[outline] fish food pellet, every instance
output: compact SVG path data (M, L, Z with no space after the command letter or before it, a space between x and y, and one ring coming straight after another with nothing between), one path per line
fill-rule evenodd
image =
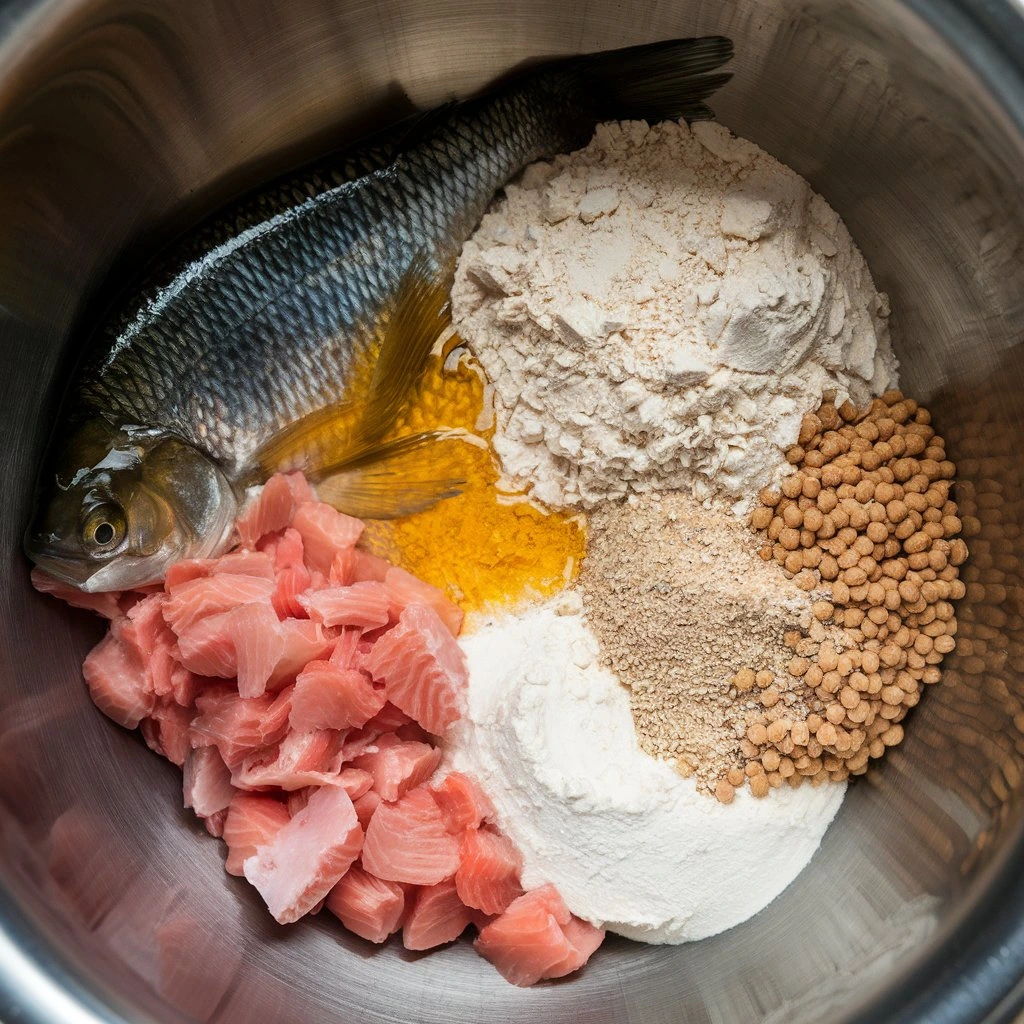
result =
M815 639L811 632L789 644L800 651L785 667L792 683L803 683L806 692L794 691L808 715L791 721L772 715L773 700L761 722L747 723L746 738L757 750L750 760L798 785L805 777L816 783L865 773L870 761L903 740L902 718L918 703L923 688L940 680L939 662L956 647L957 623L952 602L965 591L957 576L969 552L960 534L965 527L950 493L957 469L945 456L945 440L935 432L929 412L894 390L859 412L847 403L838 410L827 404L802 420L799 442L786 455L793 470L750 517L753 531L779 537L779 547L768 547L768 555L802 586L811 577L814 623L840 629L834 637ZM805 548L821 552L794 570L788 555L797 518L811 536ZM810 493L818 514L808 520Z

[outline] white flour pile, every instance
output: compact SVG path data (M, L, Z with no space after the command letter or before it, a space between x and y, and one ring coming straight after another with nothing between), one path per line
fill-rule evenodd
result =
M579 612L578 596L570 593L522 614L498 619L460 641L468 660L470 683L467 715L453 727L448 746L452 766L480 780L494 803L502 826L524 855L523 883L529 888L553 881L575 914L630 938L657 943L678 943L710 936L742 922L768 904L793 881L813 855L844 797L845 784L780 789L760 801L743 789L728 807L697 791L696 783L641 751L636 741L627 690L598 661L596 640Z
M494 387L499 428L494 442L509 480L548 504L589 506L629 492L689 487L700 497L747 498L781 471L782 449L796 441L800 418L830 392L859 404L896 383L896 363L889 344L887 298L876 291L864 260L835 212L795 172L715 123L646 126L644 122L601 125L588 148L529 168L487 215L461 256L452 297L456 328L476 353Z

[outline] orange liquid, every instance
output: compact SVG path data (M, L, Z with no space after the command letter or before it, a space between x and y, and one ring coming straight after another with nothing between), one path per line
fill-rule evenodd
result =
M441 441L430 451L419 471L434 478L464 479L460 494L404 519L369 522L362 545L442 589L467 612L481 612L517 606L551 596L575 578L585 550L584 517L545 509L517 493L501 488L499 467L490 445L495 428L482 371L467 350L461 349L446 360L442 354L432 355L417 391L389 436L394 437L423 430L456 429L466 431L467 439ZM454 337L447 351L461 343Z

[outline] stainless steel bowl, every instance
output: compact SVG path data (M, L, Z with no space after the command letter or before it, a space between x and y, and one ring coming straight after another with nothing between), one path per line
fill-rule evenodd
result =
M9 1022L400 1022L580 1022L599 1024L1007 1021L1021 999L1011 991L1024 969L1024 874L1022 864L1024 513L1024 33L1020 10L1009 0L742 0L733 4L655 0L126 0L9 0L0 7L0 405L3 502L0 519L0 1012ZM220 848L180 808L179 774L93 710L79 679L80 661L100 627L32 593L18 548L32 480L66 359L74 356L77 323L99 302L112 267L131 269L160 238L224 197L379 121L471 90L524 58L721 31L736 40L735 80L714 102L722 120L807 176L844 217L893 304L895 337L907 389L931 403L962 469L961 503L980 523L961 612L961 647L944 680L915 711L905 744L852 791L813 864L781 898L747 924L698 945L660 949L611 940L579 978L527 991L512 989L463 945L426 957L369 948L323 919L285 930L273 925L247 886L223 874Z

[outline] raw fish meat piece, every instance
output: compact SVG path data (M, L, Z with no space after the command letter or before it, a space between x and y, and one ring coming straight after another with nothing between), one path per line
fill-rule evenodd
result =
M391 611L395 618L400 617L402 611L411 604L425 605L433 609L454 637L459 636L464 616L462 610L456 605L440 590L397 566L388 566L383 579L391 602Z
M299 598L306 593L310 585L310 575L305 566L301 564L282 568L277 571L272 601L273 606L280 619L308 617L308 613Z
M277 746L259 750L245 757L232 773L232 784L240 790L262 790L273 787L289 791L311 786L341 786L339 775L342 763L343 734L332 730L316 730L309 732L288 732Z
M190 725L193 714L191 710L171 701L159 700L150 716L141 721L140 729L147 746L181 768L191 748L190 739Z
M422 786L409 792L395 803L381 803L373 815L367 829L363 855L363 867L378 877L393 881L425 885L432 885L452 877L459 866L459 847L457 839L446 831L441 813L428 788Z
M170 565L167 570L164 580L164 591L169 593L185 583L211 575L216 559L200 558L198 559L183 559Z
M356 548L346 548L336 554L331 566L329 577L329 582L332 586L339 587L349 586L357 581L356 568L358 552Z
M464 656L456 641L433 609L413 603L403 611L398 624L382 635L369 653L368 666L374 679L384 683L388 700L409 715L431 734L440 735L460 716L467 682L467 671Z
M329 661L310 661L298 675L292 695L290 724L293 729L301 731L316 729L344 729L363 726L385 705L384 691L375 689L369 676L357 670L341 668Z
M308 662L328 656L334 645L334 640L326 635L321 626L306 619L296 619L290 618L280 622L280 634L284 641L283 652L267 684L268 689L275 690L294 681L296 676Z
M363 531L363 521L345 515L325 503L314 501L300 504L292 518L292 526L302 535L305 562L309 568L328 574L335 556L342 549L354 547Z
M562 977L577 970L586 964L591 956L603 943L605 936L605 931L572 915L569 920L562 925L563 932L572 949L567 958L550 969L548 977L553 978Z
M242 545L251 549L265 535L285 529L290 523L296 507L296 501L291 487L286 479L279 474L270 477L262 488L259 494L245 509L235 525Z
M198 818L206 818L228 808L235 793L231 783L231 774L215 746L191 749L184 763L183 782L184 807L193 809Z
M354 805L360 822L365 832L373 815L381 803L381 797L375 790L371 789L362 795L354 799Z
M275 588L272 580L259 576L240 575L229 573L221 573L189 580L179 584L169 591L163 609L165 620L176 635L180 636L205 618L231 609L240 605L269 600Z
M251 857L263 846L269 843L283 826L290 821L288 808L279 800L269 796L236 792L229 805L222 836L228 848L225 868L228 873L238 876L244 876L243 866L245 861Z
M387 624L389 620L389 593L383 584L371 581L364 581L345 586L328 587L300 599L312 619L322 622L326 626L356 626L368 631Z
M460 898L466 905L491 915L502 914L513 901L523 894L520 878L523 859L509 838L490 829L468 829L460 838L460 864L455 876L456 887Z
M449 879L434 885L421 887L412 899L402 930L403 945L410 950L426 950L452 941L459 937L472 920L471 912L460 900L453 880Z
M354 581L361 581L366 580L370 581L383 582L392 564L380 557L356 548L354 552Z
M191 725L192 746L216 745L227 765L234 770L249 753L280 741L287 731L291 691L284 691L276 696L267 694L251 700L243 700L229 684L215 684L208 687L196 697L197 714Z
M273 580L275 567L272 558L266 552L247 550L237 550L221 556L213 561L211 568L211 575L219 575L224 574L249 576Z
M294 528L289 527L280 534L264 538L259 544L258 549L271 557L276 571L286 568L293 568L304 565L302 536Z
M363 841L363 832L348 794L341 787L323 787L313 794L305 808L280 829L269 843L243 863L244 876L257 888L275 919L282 924L294 922L309 912L328 895L358 857Z
M247 699L261 696L266 690L268 682L274 673L284 654L286 641L276 613L270 602L242 605L227 613L226 626L230 633L235 647L237 670L237 687L240 696Z
M385 732L393 732L413 723L412 719L402 711L390 703L385 703L380 712L367 722L365 728L369 730L375 730L378 735Z
M462 773L452 771L441 782L432 787L432 791L444 817L448 831L453 834L460 834L467 829L478 829L484 820L491 819L494 813L493 805L480 786L471 778Z
M361 628L342 628L340 632L329 660L333 664L343 669L354 668L360 642Z
M138 653L122 642L113 633L109 633L87 655L83 665L83 674L93 701L102 712L119 724L130 729L136 728L143 719L152 713L157 699L148 680L146 667Z
M518 986L528 986L547 978L560 977L582 966L604 938L604 932L572 917L554 886L547 885L531 891L513 901L505 912L482 929L475 945L477 951L494 965L505 979Z
M374 745L365 753L353 759L352 764L369 772L373 779L373 787L385 801L392 802L397 800L409 790L418 786L432 776L441 759L441 750L426 743L413 741L404 741L392 733L385 733L379 737Z
M326 908L341 920L346 928L363 938L375 943L382 943L400 927L405 910L406 898L404 888L398 883L377 878L355 863L331 891L327 898Z
M316 499L315 493L304 475L301 471L294 471L283 474L285 480L292 492L294 500L297 506L306 502L315 501Z
M227 612L220 612L202 618L178 635L178 646L181 663L190 671L198 675L217 678L233 678L237 672L237 655ZM242 579L246 577L223 577Z

